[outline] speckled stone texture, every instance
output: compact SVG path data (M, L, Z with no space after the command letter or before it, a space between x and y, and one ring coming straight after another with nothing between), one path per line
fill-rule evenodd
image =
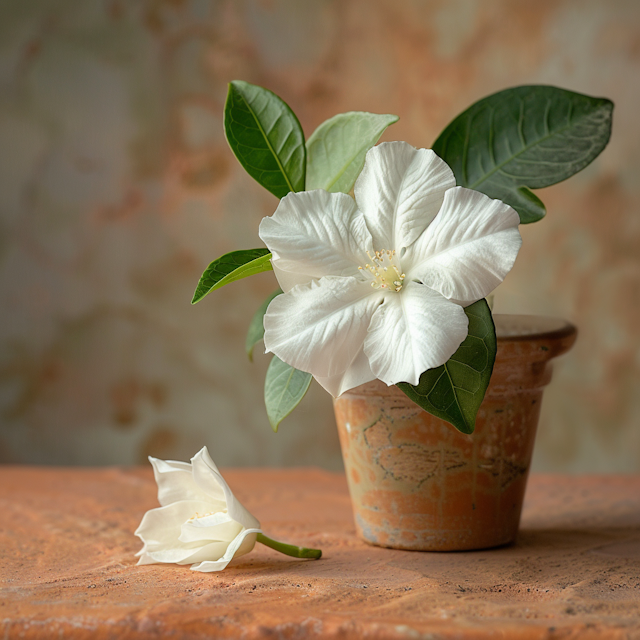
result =
M234 491L272 536L324 549L321 561L297 561L260 546L218 574L198 574L178 565L136 567L134 555L140 543L132 534L145 510L156 506L155 485L149 468L85 470L0 467L0 558L3 574L0 595L0 638L62 638L87 639L174 638L261 638L490 639L640 639L640 476L580 477L532 476L528 491L520 536L513 546L481 552L433 553L391 550L368 546L356 538L344 476L315 470L267 470L229 471L225 475Z

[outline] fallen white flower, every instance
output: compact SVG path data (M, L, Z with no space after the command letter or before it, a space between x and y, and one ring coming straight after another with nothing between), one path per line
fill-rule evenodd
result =
M199 571L216 571L224 569L232 559L250 552L256 543L257 534L261 532L259 521L246 510L233 494L211 458L205 446L189 463L162 460L149 457L158 487L158 497L161 507L146 512L135 534L145 543L139 553L139 565L158 563L192 564L192 569Z
M273 299L264 317L265 349L299 370L310 372L333 396L377 378L389 385L404 381L415 385L424 371L445 364L468 334L468 320L463 308L490 294L511 269L521 245L518 215L511 207L474 190L456 187L453 172L431 149L417 149L403 142L383 143L367 152L366 162L354 188L355 197L318 190L287 194L273 215L261 221L259 235L271 252L274 271L284 294Z
M149 457L158 487L158 497L161 507L146 512L135 534L142 540L144 547L136 554L139 558L138 565L162 563L192 564L191 570L209 572L223 570L231 560L250 552L258 541L285 554L296 557L319 558L322 553L318 550L300 548L272 540L263 534L258 520L246 510L231 491L209 454L204 446L192 459L190 463L163 460Z

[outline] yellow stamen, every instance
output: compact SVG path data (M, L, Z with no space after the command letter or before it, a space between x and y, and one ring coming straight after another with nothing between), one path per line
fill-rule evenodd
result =
M381 251L375 251L373 256L368 250L367 255L370 259L372 264L366 263L364 267L358 267L366 276L372 279L371 286L376 289L387 289L399 293L403 286L403 281L406 276L399 268L395 256L395 250L383 250Z

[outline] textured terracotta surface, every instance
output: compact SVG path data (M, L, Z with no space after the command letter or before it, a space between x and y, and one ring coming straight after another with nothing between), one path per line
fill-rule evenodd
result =
M521 534L513 546L487 551L451 553L408 552L369 546L356 538L344 476L315 470L269 470L229 471L225 475L232 488L272 536L324 549L321 561L295 561L263 547L238 560L220 574L199 574L181 566L134 566L139 541L132 533L145 510L157 505L151 470L109 468L97 470L0 467L0 555L2 583L0 594L0 638L128 639L133 638L425 638L479 638L550 639L640 639L640 476L581 477L533 476L529 483Z
M422 410L397 388L375 381L349 391L333 402L358 534L368 542L392 548L437 551L466 550L499 546L513 541L517 532L534 444L543 391L551 378L552 359L566 352L576 341L576 328L561 320L532 316L507 316L496 314L495 319L498 348L491 381L477 416L473 435L462 434L444 421Z
M308 136L326 118L351 109L398 114L401 119L384 137L428 147L452 117L484 95L515 84L547 83L615 100L612 143L592 166L571 180L537 193L549 208L546 220L522 229L524 245L514 269L496 295L497 311L566 317L580 328L582 338L557 368L543 405L533 469L576 472L640 472L640 118L640 2L634 0L193 0L14 0L0 5L0 461L39 464L138 464L149 454L186 459L206 443L224 466L319 465L339 469L341 459L330 399L314 382L307 398L273 435L261 402L267 359L257 352L253 366L244 358L244 335L252 314L276 285L270 272L224 288L193 308L188 303L201 272L212 259L232 249L256 247L259 220L274 211L277 201L246 175L227 148L221 125L227 81L239 78L271 87L291 104Z

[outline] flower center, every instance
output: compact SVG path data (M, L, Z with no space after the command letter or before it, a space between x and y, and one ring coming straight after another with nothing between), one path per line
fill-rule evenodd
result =
M360 266L358 268L367 278L371 280L371 286L376 289L383 289L396 292L400 292L402 288L405 275L401 270L399 266L399 261L394 250L384 250L380 251L376 251L373 256L367 251L371 263L367 263L364 267Z
M218 512L215 511L211 511L206 513L200 514L202 513L197 512L187 520L190 522L203 518L214 515Z

